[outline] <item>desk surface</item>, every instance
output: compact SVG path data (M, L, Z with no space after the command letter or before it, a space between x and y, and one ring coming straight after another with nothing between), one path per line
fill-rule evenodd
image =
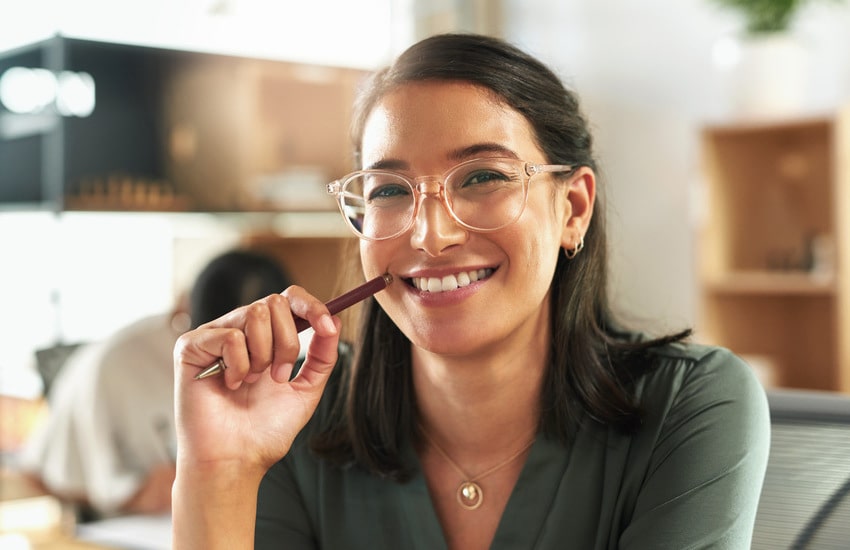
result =
M111 518L89 523L78 525L76 538L94 544L109 548L131 548L137 550L171 550L171 530L172 524L170 515L131 515Z
M61 537L54 540L34 543L32 547L33 550L117 550L117 547L109 547L70 538Z
M25 539L33 550L103 550L117 547L79 540L73 533L75 527L69 516L73 516L72 512L56 498L51 496L30 479L20 473L8 468L0 468L0 547L26 547Z

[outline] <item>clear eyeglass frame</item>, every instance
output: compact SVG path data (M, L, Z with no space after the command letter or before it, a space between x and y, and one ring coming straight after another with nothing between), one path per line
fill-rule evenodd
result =
M350 230L359 238L369 241L381 241L396 238L412 228L418 215L424 197L430 195L439 200L456 223L471 231L483 233L496 231L515 223L525 210L531 178L542 173L571 173L578 169L578 165L548 164L536 164L513 158L491 158L487 157L465 161L451 168L442 175L420 176L414 178L393 170L373 169L355 171L326 185L326 192L335 197L340 212ZM515 168L515 174L521 178L522 192L515 213L496 226L484 228L469 224L459 217L453 208L446 190L446 183L465 170L475 165L510 166ZM345 205L347 200L354 198L366 202L362 194L352 193L348 188L351 183L359 179L369 177L391 177L395 183L405 183L415 203L406 222L390 234L378 237L366 235L356 226L345 210L352 208Z

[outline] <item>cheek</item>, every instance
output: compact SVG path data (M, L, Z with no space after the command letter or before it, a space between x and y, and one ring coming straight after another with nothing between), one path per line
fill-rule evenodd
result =
M360 240L360 257L363 274L367 280L385 273L389 264L389 261L392 256L391 243L385 242L372 242Z
M525 234L531 245L535 247L534 254L548 254L551 248L560 248L561 239L571 213L570 202L565 198L565 194L557 192L540 193L534 201L529 200L526 210L521 218L522 222L517 228L520 235Z
M566 219L555 210L551 201L530 212L521 225L518 225L512 233L513 248L516 259L529 271L523 276L538 283L547 284L551 281L558 256L562 251L562 229L561 224L566 223Z
M548 238L535 239L528 247L529 255L527 259L529 267L532 271L531 277L544 284L551 282L558 255L561 252L560 243Z
M560 251L560 242L555 233L555 229L550 219L546 215L535 219L532 215L526 222L516 226L500 240L499 245L506 253L511 264L524 280L540 282L549 276L548 272L552 269Z

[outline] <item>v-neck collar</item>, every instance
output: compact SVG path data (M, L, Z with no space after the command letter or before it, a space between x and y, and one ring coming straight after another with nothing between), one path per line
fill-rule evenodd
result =
M569 453L562 443L539 434L531 448L500 520L490 550L506 550L518 548L535 548L544 529L549 511L561 485L552 481L562 479L569 462ZM399 485L399 500L409 525L422 525L422 531L412 536L414 548L447 550L446 539L425 479L421 463L412 443L409 439L404 447L403 456L405 463L414 466L412 478L408 482Z

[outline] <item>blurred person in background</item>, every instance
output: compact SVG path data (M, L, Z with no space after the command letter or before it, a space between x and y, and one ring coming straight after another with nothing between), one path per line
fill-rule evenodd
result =
M21 470L31 476L49 492L78 505L80 520L87 520L123 514L168 514L171 506L171 488L175 475L175 440L173 394L173 348L180 334L218 317L234 308L284 289L292 284L289 276L277 260L253 251L233 250L216 257L201 270L187 296L179 300L173 311L146 317L118 330L103 341L83 345L72 353L52 384L48 394L49 416L28 441L20 457Z

